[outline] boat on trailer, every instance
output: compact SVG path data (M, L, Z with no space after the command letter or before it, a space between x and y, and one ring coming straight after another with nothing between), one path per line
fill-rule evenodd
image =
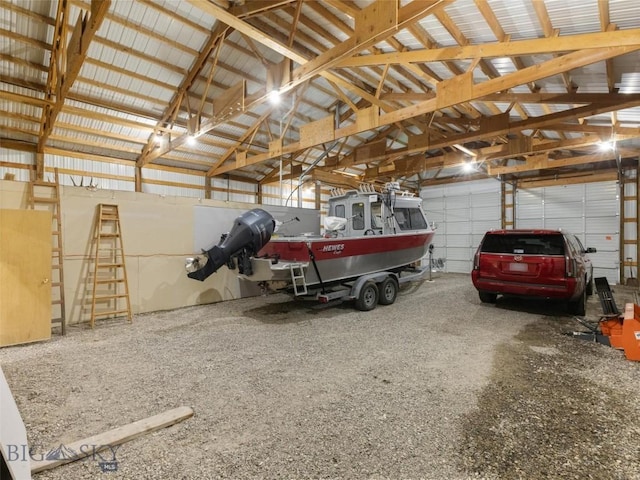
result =
M364 310L374 309L377 303L389 304L395 301L400 283L418 278L425 271L416 266L428 252L434 233L422 209L422 199L408 192L401 191L397 183L388 183L381 192L370 185L364 185L356 190L333 190L329 202L329 210L324 222L325 232L321 235L275 236L276 222L269 213L261 209L253 209L237 218L231 231L222 238L220 243L199 257L187 259L187 269L189 278L203 280L225 264L230 268L237 267L242 278L259 283L264 289L288 291L296 296L314 296L322 303L337 299L355 299L357 308Z

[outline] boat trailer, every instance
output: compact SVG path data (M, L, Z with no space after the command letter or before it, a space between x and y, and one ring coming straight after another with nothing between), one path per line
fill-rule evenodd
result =
M423 277L428 268L422 267L396 273L384 271L363 275L351 282L343 284L328 291L319 292L314 295L321 304L327 304L336 301L344 301L355 300L355 306L358 310L365 311L373 310L378 305L389 305L395 302L401 285L405 283L418 280Z

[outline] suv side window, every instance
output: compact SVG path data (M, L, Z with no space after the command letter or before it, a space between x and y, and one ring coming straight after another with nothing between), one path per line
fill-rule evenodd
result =
M574 238L578 248L578 253L582 254L586 253L586 250L578 237L574 236L573 238Z
M567 242L571 251L572 256L575 257L581 256L585 251L585 250L579 240L575 235L567 235Z

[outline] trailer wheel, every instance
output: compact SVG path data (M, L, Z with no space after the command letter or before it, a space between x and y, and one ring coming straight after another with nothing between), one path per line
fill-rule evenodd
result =
M375 308L378 302L378 297L379 293L377 285L372 281L367 281L363 286L356 300L355 305L358 310L363 311L369 311Z
M378 302L382 305L389 305L394 303L397 297L399 288L397 281L393 277L388 277L379 284L379 297Z

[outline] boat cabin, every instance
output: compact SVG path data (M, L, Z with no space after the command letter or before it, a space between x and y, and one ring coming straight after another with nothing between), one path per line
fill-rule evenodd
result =
M341 236L350 237L366 235L389 235L406 232L430 230L430 228L421 206L423 200L407 192L402 192L392 186L388 186L381 194L373 189L353 190L329 198L329 211L325 221L325 234L332 236Z

